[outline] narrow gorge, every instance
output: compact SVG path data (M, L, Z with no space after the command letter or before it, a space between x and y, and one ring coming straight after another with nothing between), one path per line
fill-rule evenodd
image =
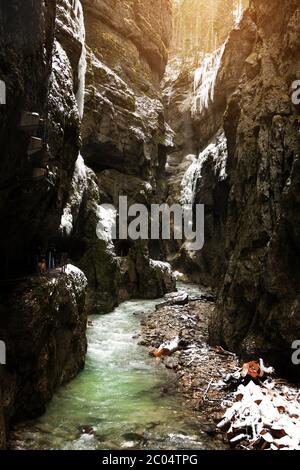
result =
M253 448L300 448L299 362L300 335L299 260L300 244L300 143L299 134L300 112L300 6L298 0L1 0L0 5L0 224L0 449L42 449L103 450L110 449L221 450L235 444ZM231 385L247 387L250 372L244 382L239 369L253 363L261 366L253 381L258 390L268 384L296 408L289 415L282 435L274 437L258 426L251 437L244 423L239 434L221 423L236 394ZM204 247L195 250L187 231L197 236L200 224L204 231ZM274 366L276 377L262 380ZM187 230L178 237L178 220ZM125 236L122 210L126 198ZM197 218L204 205L204 217L199 225ZM155 210L162 211L154 228ZM188 208L192 217L187 223Z

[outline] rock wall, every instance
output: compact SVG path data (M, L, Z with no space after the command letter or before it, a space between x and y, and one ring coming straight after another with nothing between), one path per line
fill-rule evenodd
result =
M82 152L86 162L98 173L104 170L115 170L126 176L134 176L152 184L153 193L159 191L159 177L164 170L167 149L171 142L171 134L165 120L159 84L167 62L167 49L171 36L171 4L169 0L150 2L125 2L117 1L113 3L101 0L91 3L85 0L84 7L87 33L88 59L85 113L83 124L83 145ZM112 188L111 193L115 195Z
M248 25L243 24L244 33L254 37L250 53L243 62L239 85L228 100L223 122L228 142L229 158L227 167L229 172L229 189L227 227L225 233L226 255L226 272L219 298L219 304L212 330L213 342L222 342L231 349L249 355L261 353L286 373L291 372L299 376L299 370L291 364L291 343L300 337L299 282L299 136L299 107L292 105L291 86L298 74L300 57L298 44L300 36L299 19L300 11L298 1L266 1L256 0L251 2ZM228 76L229 61L225 55L220 78Z
M1 155L1 202L0 213L2 230L0 238L1 250L1 276L12 275L16 270L28 272L32 267L32 258L26 254L32 249L31 242L39 229L41 222L49 217L48 212L52 197L52 191L48 191L48 185L33 179L33 170L34 166L26 153L30 143L30 134L21 131L19 126L23 110L37 112L44 118L47 114L47 96L51 69L55 11L55 2L38 2L33 6L27 1L2 2L0 12L0 70L1 78L6 84L6 104L0 107L1 117L0 121L1 131L0 135ZM36 218L32 217L32 213L36 213Z
M97 222L106 223L105 218L110 216L99 209L100 204L109 203L118 208L120 196L128 196L128 204L141 203L148 205L160 199L165 184L164 173L167 151L172 142L172 132L166 123L159 83L167 63L167 49L171 36L171 3L167 0L154 2L129 2L83 1L86 29L87 63L85 102L82 130L83 143L81 151L86 165L92 169L97 178L88 178L87 189L77 221L74 225L73 236L81 249L75 250L73 256L88 277L90 289L89 304L100 313L111 311L120 301L133 297L152 297L165 292L164 286L169 286L166 290L174 289L175 285L169 271L161 270L160 281L151 267L150 259L153 254L147 243L139 244L130 242L118 243L98 239L96 233ZM144 259L145 270L142 274L138 267L140 257ZM162 256L159 247L155 254L159 260ZM149 281L145 283L145 272ZM149 288L154 283L156 288Z
M60 269L44 276L29 278L25 280L13 283L7 283L6 288L1 290L0 299L0 336L6 345L7 357L5 366L0 366L0 418L2 410L3 416L0 420L0 434L3 448L5 444L5 423L8 428L12 420L28 419L36 417L43 413L47 404L59 386L73 379L84 366L86 350L86 328L87 318L85 306L85 294L87 282L83 273L69 264L64 274Z
M165 82L165 93L173 127L176 131L175 150L169 157L169 197L172 202L192 194L194 203L204 203L206 207L205 224L205 245L201 252L193 253L186 251L185 245L167 246L170 259L177 268L184 268L191 277L199 282L216 287L219 293L217 310L211 325L211 341L249 357L261 355L278 367L281 372L299 376L298 368L291 365L292 342L300 337L299 324L299 217L298 199L299 185L299 126L298 121L299 107L292 104L292 82L298 78L299 64L299 5L297 1L252 0L240 23L233 29L219 55L203 57L202 70L197 70L198 82L193 90L193 74L188 70L171 68ZM218 152L218 138L225 136L226 152Z

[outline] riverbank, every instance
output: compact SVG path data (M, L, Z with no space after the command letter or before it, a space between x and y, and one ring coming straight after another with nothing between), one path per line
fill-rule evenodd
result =
M178 350L172 354L153 359L175 373L177 383L185 402L185 407L194 413L201 431L210 436L216 447L221 445L227 448L231 446L249 450L280 449L300 449L299 388L276 376L272 367L267 367L260 361L259 377L242 374L252 363L255 367L256 362L244 364L243 371L236 355L219 347L213 348L208 345L208 326L215 307L214 299L210 293L192 284L179 284L180 293L166 296L167 301L156 306L156 310L143 316L142 321L142 337L140 344L147 347L150 355L157 356L163 344L165 353L168 344L178 344ZM179 337L179 341L174 339Z
M142 316L142 328L140 344L148 348L149 352L160 345L173 339L180 334L184 347L173 354L159 359L153 358L153 361L161 361L165 366L176 374L178 384L185 401L185 406L195 413L200 429L209 435L219 444L228 445L228 439L224 434L217 430L217 425L221 420L227 407L233 400L233 393L227 389L223 378L239 369L238 357L233 354L218 348L211 348L208 344L208 324L215 306L214 301L207 291L203 291L202 298L198 286L179 283L178 288L189 295L188 301L184 300L184 296L179 296L179 303L183 303L183 305L176 303L176 298L169 303L157 305L156 310Z

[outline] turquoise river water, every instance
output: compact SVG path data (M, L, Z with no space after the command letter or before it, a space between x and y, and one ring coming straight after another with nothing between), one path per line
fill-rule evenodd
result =
M138 335L140 328L139 313L152 311L161 300L134 300L123 303L110 314L91 318L93 326L88 328L88 352L85 370L73 381L59 390L48 407L46 414L33 422L23 424L12 436L11 447L17 449L169 449L209 449L213 445L208 436L201 432L194 416L185 409L180 396L176 391L176 387L170 385L175 379L174 374L168 371L149 356L146 349L138 345ZM196 286L179 284L179 289L188 291L190 295L198 295L200 291Z

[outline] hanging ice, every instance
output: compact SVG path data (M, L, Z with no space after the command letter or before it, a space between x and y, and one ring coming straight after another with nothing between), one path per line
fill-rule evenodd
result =
M78 90L76 96L80 118L82 119L84 110L85 81L86 69L87 65L86 58L86 52L85 39L86 37L83 10L81 2L79 0L75 0L74 5L74 10L79 22L79 39L82 45L82 51L80 59L78 66Z
M85 165L83 157L79 154L75 166L68 200L64 209L61 220L60 230L66 235L70 235L73 230L73 217L77 217L82 203L83 197L88 185L88 174L89 170ZM76 38L80 41L82 48L81 55L78 66L78 89L76 97L80 118L82 119L84 110L85 81L86 69L85 23L84 22L83 8L80 0L73 0L72 7L75 15L75 19L78 30L76 27L77 34Z
M73 214L78 213L82 202L84 193L87 187L87 169L84 163L83 157L79 154L78 158L76 162L73 177L72 179L70 195L62 215L60 229L64 235L71 235L73 228Z
M208 145L200 154L198 158L191 156L185 157L193 160L192 163L184 175L181 184L181 205L194 205L196 194L196 188L198 180L202 177L202 172L203 164L210 158L212 161L212 165L215 175L219 181L223 181L227 176L226 172L227 154L227 140L223 131L220 131L215 138L214 142Z
M193 155L189 155L185 158L194 160L184 175L181 184L181 201L180 201L182 205L190 205L194 203L195 193L197 178L199 174L199 163L197 157Z
M238 26L242 18L243 14L243 7L242 0L239 0L235 9L233 12L234 21L234 25L237 26Z
M73 2L72 7L76 16L78 17L80 13L80 2L81 4L80 0L73 0Z
M221 47L212 53L206 54L203 59L201 67L196 70L194 76L194 95L192 107L192 114L200 114L203 110L208 108L209 103L210 99L212 102L214 98L215 87L217 76L220 68L221 62L225 48L225 42Z

